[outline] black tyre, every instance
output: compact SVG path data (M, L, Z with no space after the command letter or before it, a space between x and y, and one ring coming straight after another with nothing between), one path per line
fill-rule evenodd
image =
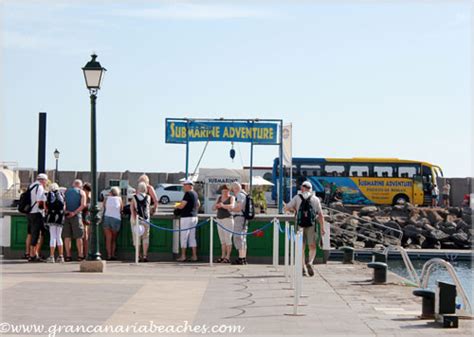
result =
M410 200L408 196L404 194L397 194L393 199L392 204L394 205L408 203L410 202Z
M169 197L165 196L162 196L160 199L160 203L163 204L168 204L170 201Z

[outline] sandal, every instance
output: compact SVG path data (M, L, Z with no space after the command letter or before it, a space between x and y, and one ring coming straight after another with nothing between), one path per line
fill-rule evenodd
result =
M222 262L223 263L229 263L232 261L228 260L230 259L224 258Z
M190 262L197 262L200 260L197 258L191 258L187 261Z
M77 259L77 261L83 261L85 258L82 256L78 256Z
M186 262L186 258L182 259L184 258L179 258L175 260L178 262Z
M22 258L23 259L24 259L28 260L30 257L29 253L25 253Z
M71 256L66 256L65 258L65 262L71 262L72 260Z
M216 260L216 263L223 263L225 258L221 258L223 257L219 258Z

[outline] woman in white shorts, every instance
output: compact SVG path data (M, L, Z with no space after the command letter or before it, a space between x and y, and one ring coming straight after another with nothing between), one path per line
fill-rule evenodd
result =
M221 244L221 257L215 262L222 263L230 263L230 257L232 249L232 233L228 231L233 231L234 227L234 222L233 217L231 211L234 208L235 200L234 196L231 196L229 188L226 184L220 187L221 194L214 205L213 210L217 211L218 232ZM225 229L221 228L222 225Z

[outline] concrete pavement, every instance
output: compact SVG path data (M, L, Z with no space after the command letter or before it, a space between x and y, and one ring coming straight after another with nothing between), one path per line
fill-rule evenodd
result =
M258 335L365 336L399 336L440 335L471 336L473 324L471 320L460 320L460 329L442 329L428 321L417 318L421 311L421 302L410 293L414 289L403 285L392 274L387 285L371 285L371 272L364 264L344 265L336 262L315 267L316 275L311 278L304 278L302 305L299 310L304 316L293 317L285 315L292 312L292 292L284 282L283 267L277 269L267 265L232 266L215 264L213 268L205 264L148 263L137 266L130 263L108 262L106 274L79 273L79 263L55 264L38 263L34 264L19 261L2 261L2 322L14 325L22 324L63 325L133 325L137 326L153 324L172 325L240 326L244 328L243 336ZM144 332L121 333L122 336L159 335ZM55 335L72 336L68 332ZM83 335L106 336L100 333ZM2 324L0 331L6 327Z

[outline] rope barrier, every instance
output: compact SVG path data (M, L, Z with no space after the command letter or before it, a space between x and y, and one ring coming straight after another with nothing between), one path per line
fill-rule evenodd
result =
M283 231L280 221L278 219L274 219L274 222L275 220L278 224L279 230L280 233L284 233L285 231L284 229Z
M274 223L272 222L270 222L267 224L258 229L254 230L255 231L245 233L241 232L240 233L232 231L226 228L217 221L217 219L215 219L214 222L220 227L224 230L234 235L245 236L252 235L256 233L260 232L264 230L268 227Z
M208 219L199 223L195 226L189 228L183 229L175 229L163 227L156 225L144 219L140 218L139 217L139 221L147 224L158 229L171 232L178 232L187 231L200 227L206 223L210 221L210 219Z

